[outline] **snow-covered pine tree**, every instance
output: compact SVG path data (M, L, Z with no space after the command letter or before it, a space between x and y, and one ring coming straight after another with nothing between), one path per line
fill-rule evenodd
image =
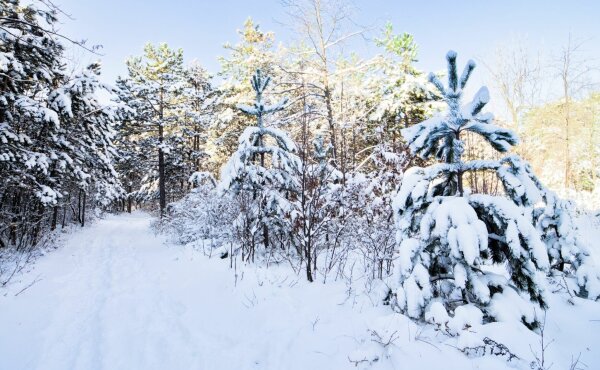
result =
M13 203L13 209L7 212L14 214L12 225L20 224L16 218L25 209L19 206L31 193L35 193L42 205L55 204L61 195L51 185L54 180L47 181L55 161L46 150L48 141L52 141L52 132L61 125L56 112L48 108L45 93L56 88L64 76L64 70L61 66L64 47L47 29L51 29L57 20L56 11L39 8L33 3L23 7L18 0L2 4L0 24L0 82L3 87L0 93L0 184L2 205ZM35 97L36 90L42 93Z
M162 217L167 203L167 167L179 169L178 159L175 155L170 158L169 153L174 146L178 145L178 135L176 123L181 119L179 112L183 98L181 94L183 70L183 49L172 49L165 43L156 46L149 44L145 45L143 56L131 58L127 61L128 73L127 78L121 78L116 82L121 91L120 96L132 111L126 122L130 126L128 140L138 148L136 158L140 179L140 188L136 190L137 196L142 200L158 198ZM156 154L158 161L151 155L152 151Z
M188 165L192 171L201 171L201 166L209 156L207 152L206 144L208 140L208 134L211 124L215 118L216 102L216 91L211 82L211 77L203 67L197 63L192 63L185 71L184 75L185 79L185 86L183 93L185 97L184 112L184 123L183 134L188 142Z
M166 130L165 141L168 151L165 162L165 174L167 179L166 190L167 202L172 202L185 196L190 189L192 184L188 182L190 175L200 170L201 166L206 167L209 157L207 145L208 132L215 117L215 91L210 81L210 77L204 68L196 61L189 66L183 69L176 93L177 99L171 109L176 117L173 125Z
M112 169L112 116L109 108L100 104L94 94L102 88L97 80L99 66L95 65L72 78L66 72L67 61L64 55L65 48L60 40L69 40L61 36L55 27L61 9L45 1L3 1L0 8L0 83L3 87L0 92L0 226L0 246L11 245L20 248L34 245L47 226L56 227L59 209L63 208L63 223L75 218L83 224L86 194L96 194L103 201L110 200L118 191L118 182ZM78 210L73 212L67 205L72 193L78 193ZM81 43L75 44L85 48Z
M125 191L122 202L122 210L131 212L137 197L138 191L141 186L143 177L154 170L150 165L152 156L149 149L150 143L146 145L147 139L143 138L144 128L138 117L138 109L142 109L142 103L131 93L130 79L118 78L116 82L116 95L113 102L117 106L118 112L118 119L116 127L116 135L115 142L119 155L118 159L115 164Z
M532 208L532 221L540 233L543 241L546 245L552 270L558 273L574 277L579 288L574 294L582 297L596 300L600 298L600 272L582 236L577 223L577 211L575 206L572 202L561 199L552 191L545 187L533 172L529 164L516 156L510 156L503 159L496 172L503 184L506 193L516 205Z
M228 55L218 59L221 65L219 75L223 82L218 89L218 97L216 109L216 117L213 121L209 131L211 147L211 165L217 169L222 167L227 161L231 153L237 149L238 139L245 128L253 124L253 117L236 108L238 103L251 98L255 93L247 82L249 76L259 69L265 74L278 81L279 68L273 67L281 64L281 57L274 47L274 33L262 30L259 24L249 18L244 23L242 28L238 30L239 40L235 44L227 43L222 47L228 51Z
M296 146L284 131L271 127L265 126L264 117L283 109L288 99L284 99L273 105L268 105L263 100L263 94L271 80L258 69L252 78L251 84L256 94L255 103L251 106L241 105L237 106L242 112L256 117L256 126L247 127L239 139L239 147L222 169L220 188L238 196L243 203L242 210L238 224L242 232L242 241L247 259L253 259L257 242L266 248L270 246L269 233L281 233L282 222L289 214L291 207L289 198L298 190L298 181L295 176L302 163L296 154Z
M530 209L513 203L508 197L472 194L462 186L462 174L468 171L497 169L502 165L498 162L477 160L464 163L461 158L465 147L460 135L468 131L480 135L496 150L504 152L517 143L517 137L510 131L493 124L493 116L482 112L490 97L485 87L481 88L470 103L461 106L463 90L475 66L475 62L469 61L461 76L457 75L456 52L447 53L448 69L448 86L444 86L433 73L428 77L441 93L448 107L446 112L401 131L412 153L427 159L433 156L444 163L423 168L413 167L406 172L394 203L399 249L397 263L395 302L399 310L414 318L419 318L443 324L457 308L479 311L485 321L519 320L531 328L538 323L535 307L547 307L544 292L545 272L549 267L548 255L538 232L532 223Z
M62 179L56 182L56 186L62 186L63 199L72 199L79 190L84 195L90 193L96 197L92 201L106 206L123 195L123 190L113 165L114 161L118 156L113 141L115 134L113 127L115 122L115 113L113 108L100 103L97 96L99 91L104 90L110 93L112 89L99 82L100 67L99 63L93 63L80 73L64 83L61 87L51 92L48 97L49 105L58 114L61 124L55 133L55 142L52 149L58 153L62 151L62 160L54 169L56 174L62 174ZM54 228L56 224L56 213L54 213L52 223ZM80 221L83 225L84 218L80 216Z
M576 208L572 202L561 199L551 191L544 189L543 194L544 207L537 208L534 213L537 226L548 249L549 256L552 269L568 276L574 276L579 289L573 292L580 297L596 300L600 299L600 271L587 246L576 223L577 221ZM570 286L564 288L571 290Z

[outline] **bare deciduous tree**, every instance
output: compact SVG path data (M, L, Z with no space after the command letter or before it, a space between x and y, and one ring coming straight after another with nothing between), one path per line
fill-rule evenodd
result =
M541 76L542 72L542 67L539 53L534 53L527 49L524 41L518 39L495 49L493 65L484 63L493 78L493 82L501 96L511 123L515 128L519 128L522 123L522 115L526 110L537 103L540 97L542 80Z
M300 56L318 76L319 85L313 84L312 87L317 90L325 105L324 116L327 122L330 142L332 146L332 154L335 165L339 166L338 124L335 116L332 92L332 77L334 73L334 62L332 54L349 38L362 34L365 30L347 31L352 23L351 18L351 8L348 3L343 0L282 0L283 5L287 8L287 13L291 21L290 26L300 35L305 38L299 42L304 46Z
M591 61L582 54L585 41L574 40L571 34L569 34L567 44L563 46L559 54L554 59L552 67L556 75L559 79L562 95L562 112L564 124L564 158L565 162L564 169L564 188L568 190L573 184L571 147L573 143L571 139L572 133L571 127L572 125L572 104L574 98L589 90L594 84L590 78L590 75L595 68L592 66Z

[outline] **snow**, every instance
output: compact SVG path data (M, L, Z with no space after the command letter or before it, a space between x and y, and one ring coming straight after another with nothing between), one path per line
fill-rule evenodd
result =
M60 193L55 192L52 188L49 187L44 185L40 185L40 190L36 191L36 195L43 204L52 204L52 205L56 204L58 198L60 198Z
M490 100L489 90L486 86L482 86L476 93L472 101L463 107L461 113L463 117L468 118L476 118L475 116L479 113L480 109L487 104Z
M252 115L265 114L278 111L284 109L285 105L287 104L288 100L287 98L283 98L278 102L272 105L265 105L261 103L256 103L252 106L241 104L237 104L237 108L245 113Z
M506 289L501 293L495 294L492 298L490 305L490 310L500 322L517 322L523 319L527 322L531 323L535 321L537 315L535 310L531 305L527 304L528 298L520 296L517 292L511 289Z
M481 326L483 319L483 313L476 306L472 305L464 305L456 308L454 315L448 322L448 326L451 331L455 333L459 333L464 330L474 329L473 328L477 329Z
M446 325L450 319L450 318L442 302L438 301L433 301L429 306L426 312L425 317L425 321L435 324L442 325Z
M400 245L399 250L399 254L397 263L398 265L398 273L402 276L408 276L412 267L412 260L415 253L419 247L419 239L409 238L403 240Z
M486 227L484 223L478 219L477 215L473 209L468 203L467 198L458 197L454 198L449 198L440 204L435 203L431 206L437 206L431 211L434 221L433 236L443 239L447 236L447 242L455 258L460 258L460 252L464 257L465 261L470 265L474 265L481 250L487 249L487 243L488 237ZM431 226L426 222L422 222L421 230L426 230Z
M63 112L68 116L72 118L73 117L72 106L72 100L70 94L65 87L57 90L50 94L49 98L51 107L54 111L59 112Z
M417 323L370 299L360 288L360 281L350 284L345 281L311 284L291 272L288 266L242 265L239 261L231 268L229 259L209 258L193 248L172 245L151 229L152 218L142 212L129 215L109 216L65 237L64 246L43 256L33 267L0 292L0 369L212 369L386 369L410 368L433 369L528 369L534 353L540 353L539 336L522 325L500 322L482 325L480 313L473 305L456 308L451 319L434 300L428 310L433 325ZM558 369L570 368L571 358L580 355L588 369L600 368L600 331L598 327L598 302L575 298L570 305L565 294L552 294L544 328L546 341L553 341L546 351L546 360ZM505 345L518 359L486 354L465 356L459 349L484 345L485 337ZM442 330L446 322L460 334L451 335ZM599 237L597 229L586 236Z

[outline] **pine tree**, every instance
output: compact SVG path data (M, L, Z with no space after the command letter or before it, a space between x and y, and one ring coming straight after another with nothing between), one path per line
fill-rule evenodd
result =
M61 66L64 47L57 39L49 34L44 27L51 27L57 20L55 11L41 10L33 4L23 7L17 2L9 2L2 5L1 12L2 37L0 61L2 87L2 99L0 99L0 136L2 143L0 149L1 171L8 176L2 176L3 197L13 198L13 203L19 203L20 192L12 193L9 189L23 188L34 191L42 204L55 204L61 195L49 185L53 181L48 179L54 161L45 150L53 132L60 127L58 115L49 108L43 94L38 99L34 95L34 91L43 91L54 90L64 77L64 71ZM45 20L46 24L39 24L38 15L40 20Z
M100 65L94 64L72 78L66 72L65 48L61 41L73 42L59 34L55 28L60 10L50 3L35 1L23 5L18 0L1 3L0 10L0 150L0 246L9 244L18 247L29 247L36 244L46 227L56 229L59 207L63 208L63 226L68 211L73 209L72 217L83 225L85 220L85 204L106 203L120 194L120 187L112 164L115 154L112 142L114 117L112 110L99 102L95 93L105 88L97 79ZM69 202L77 193L78 209L74 209ZM80 47L87 48L82 43L74 43Z
M196 63L194 63L185 70L185 87L183 92L185 96L183 136L188 140L188 165L192 171L201 171L201 166L210 156L207 149L208 133L212 122L215 116L217 93L211 82L211 78L203 67Z
M500 152L506 152L512 146L517 144L518 140L515 134L508 130L492 124L493 115L482 113L482 110L489 101L489 90L484 86L476 93L474 99L466 107L461 107L462 92L475 66L474 61L469 61L459 79L456 63L456 53L450 51L447 56L448 66L448 88L444 87L440 80L433 74L429 74L429 80L439 91L448 106L448 112L444 117L436 116L417 125L404 129L402 133L413 153L425 158L434 155L436 159L449 164L461 163L461 159L464 152L464 143L459 135L464 132L472 132L481 136L495 149ZM462 171L459 167L457 172L449 175L445 182L441 186L444 195L452 195L456 193L463 194Z
M394 200L394 207L398 234L399 250L396 276L399 284L395 292L397 308L411 317L435 321L449 314L439 315L442 310L452 312L467 304L470 310L479 310L486 321L505 320L515 317L531 328L537 325L536 307L545 308L547 304L544 292L544 273L549 267L548 255L537 231L531 221L529 208L514 203L507 197L471 193L463 187L462 176L466 171L499 170L506 167L502 162L477 160L466 162L461 160L465 145L460 135L468 131L478 134L497 151L504 152L517 143L517 137L510 131L493 124L493 116L482 112L489 99L487 88L481 88L470 103L461 106L463 90L476 64L470 61L459 78L456 67L456 54L450 51L447 56L448 66L448 86L444 86L434 74L428 78L441 93L448 108L446 112L402 131L412 153L426 159L434 157L443 162L426 168L413 167L406 172L399 191ZM507 266L503 274L491 273L490 266Z
M600 272L585 242L577 225L577 213L575 205L569 201L561 199L552 191L545 187L537 177L528 163L515 156L509 156L501 161L502 166L498 167L497 174L503 184L506 193L516 205L531 209L531 221L536 227L547 249L551 267L553 272L563 276L573 276L579 288L574 293L581 297L596 300L600 298Z
M116 134L115 142L119 155L115 165L124 187L125 193L122 206L124 211L132 212L134 200L138 200L138 191L141 186L143 176L152 172L153 168L152 162L147 149L150 145L145 145L146 139L142 138L145 134L145 128L137 118L137 113L139 101L131 94L127 85L132 83L126 79L118 78L116 84L117 87L114 102L118 111L118 119L116 127L117 136Z
M151 199L158 195L161 218L164 213L167 201L167 166L171 165L178 168L176 155L168 159L170 151L178 144L176 123L180 120L181 96L183 69L183 50L171 50L166 43L156 46L147 43L144 49L144 56L131 58L127 61L128 77L117 82L121 91L120 95L133 111L133 116L128 120L129 124L135 126L131 131L135 136L131 137L139 147L140 151L137 160L146 162L140 167L146 170L137 193L141 199ZM153 158L147 155L149 151L157 153L157 166L153 164Z
M374 140L380 152L396 153L405 149L401 137L400 130L420 122L431 115L435 107L439 105L440 96L428 81L427 76L415 68L414 64L417 60L418 47L412 35L406 33L400 34L394 34L392 25L388 22L382 37L376 40L377 46L383 48L385 53L376 56L370 62L370 71L364 79L364 85L368 92L366 98L369 126L366 131L368 135L365 140Z
M63 151L62 158L65 161L55 168L55 173L62 173L62 180L55 183L81 190L84 194L91 193L95 194L95 201L106 206L123 195L123 190L118 179L118 175L114 167L114 161L118 156L113 140L115 136L114 125L116 118L113 107L101 105L97 97L97 93L102 90L110 93L112 89L97 81L100 73L100 65L96 63L90 65L81 73L66 81L64 85L50 93L48 98L50 107L58 113L61 124L56 133L56 152ZM57 224L54 218L53 227ZM63 190L63 196L68 194ZM79 221L84 222L84 217Z
M288 99L284 99L273 105L268 105L263 100L263 94L271 79L257 70L251 80L256 96L253 106L239 105L241 111L256 118L256 126L247 127L239 139L239 146L222 170L221 183L222 188L236 195L240 195L245 204L245 221L240 221L248 259L254 258L256 240L260 239L266 249L270 244L270 233L279 233L282 223L290 206L289 197L298 190L298 181L294 176L301 164L299 158L295 155L296 146L284 131L265 125L265 117L283 109ZM260 230L262 235L258 237L254 233Z
M250 18L245 21L242 29L237 31L241 39L234 45L225 43L224 48L230 52L229 56L219 58L221 69L218 76L224 80L218 90L218 99L216 103L216 116L210 130L210 150L212 154L211 161L216 168L220 168L228 159L231 153L236 150L239 137L247 126L252 125L253 118L236 108L240 101L245 101L252 98L255 93L252 88L247 82L248 76L253 74L258 69L266 75L271 76L272 83L278 81L277 71L274 67L279 64L279 57L274 48L274 33L262 30L259 25Z
M596 300L600 299L600 270L597 266L585 242L577 225L576 209L573 203L559 198L551 191L543 189L543 199L545 206L538 208L534 214L537 226L548 249L551 267L560 273L575 277L579 289L574 293L581 297ZM570 290L570 287L565 287Z

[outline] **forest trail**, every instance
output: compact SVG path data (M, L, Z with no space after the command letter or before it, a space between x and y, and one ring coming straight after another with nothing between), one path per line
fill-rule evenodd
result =
M290 277L288 268L252 269L232 271L228 260L210 259L197 250L167 243L163 236L155 234L151 227L152 218L145 213L110 215L66 236L63 246L42 257L7 289L0 291L0 328L4 334L0 336L0 369L19 370L23 369L50 370L85 369L127 370L140 369L273 369L348 368L347 347L356 347L354 338L365 333L365 320L357 319L358 313L350 308L341 312L337 308L345 299L344 287L336 284L315 289L294 275Z
M150 218L143 214L121 216L110 216L68 237L65 247L51 253L39 261L32 273L27 274L22 285L27 286L27 279L36 283L17 296L8 293L1 304L2 310L2 324L3 332L16 334L2 336L0 369L90 369L175 368L193 363L194 355L193 341L181 318L186 309L172 291L164 289L172 265L164 262L169 252L161 237L156 237L149 228Z

